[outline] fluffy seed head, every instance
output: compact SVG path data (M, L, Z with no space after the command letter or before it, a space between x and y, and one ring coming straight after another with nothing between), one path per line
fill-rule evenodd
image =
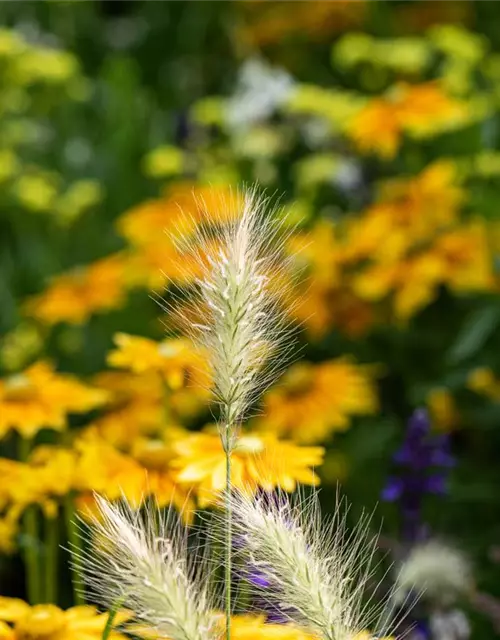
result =
M161 635L176 640L212 640L218 637L214 629L213 607L198 571L188 562L186 537L170 512L164 518L155 507L139 511L133 510L126 501L111 503L101 497L97 497L98 515L92 520L91 533L91 548L82 554L78 567L83 564L84 578L91 591L95 601L110 608L122 606L134 612L139 622Z
M239 536L251 567L257 569L262 583L262 595L281 608L292 621L306 628L325 640L349 640L381 620L379 605L363 604L363 595L372 573L371 565L377 542L368 540L366 532L367 518L362 519L355 531L349 533L340 506L327 526L322 526L320 511L316 495L306 500L300 497L294 501L286 494L253 497L239 492L231 497L234 520L234 534Z
M430 540L414 547L400 567L397 579L397 585L396 596L402 597L410 591L421 593L424 598L438 605L444 605L448 606L458 598L469 592L472 586L472 573L470 564L460 551L437 540Z
M197 273L196 286L188 302L189 310L182 315L190 321L184 323L188 331L208 355L213 377L213 391L220 410L220 421L227 432L233 433L259 395L274 379L282 364L286 350L285 346L289 333L282 304L283 292L279 290L288 279L284 273L289 268L283 245L286 239L282 220L273 212L266 212L266 200L257 196L255 190L241 192L235 200L240 211L222 211L215 221L213 211L207 218L208 224L200 223L189 239L184 238L183 252L190 257ZM230 449L234 444L234 438L227 437L223 443ZM199 322L192 322L193 315L198 315Z

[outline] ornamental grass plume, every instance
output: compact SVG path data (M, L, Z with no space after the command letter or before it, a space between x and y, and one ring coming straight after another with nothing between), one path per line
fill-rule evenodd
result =
M350 640L370 628L381 624L384 605L375 605L363 598L375 568L371 565L377 545L367 537L366 528L369 520L365 517L361 518L353 531L348 532L345 518L346 510L339 504L331 521L323 525L317 494L307 499L299 495L295 500L284 493L268 494L253 497L246 492L232 493L231 500L234 533L241 542L242 553L247 554L249 579L271 606L277 606L286 619L306 629L323 640ZM259 575L259 580L251 580L255 570ZM378 633L384 635L379 627Z
M119 503L111 503L104 498L96 496L98 512L91 520L91 547L89 551L80 553L79 564L85 566L84 579L96 601L114 611L123 606L134 613L139 623L161 636L173 640L215 640L218 636L213 606L200 567L189 561L187 555L187 539L173 512L169 511L164 517L155 506L134 511L125 500Z
M210 211L203 214L200 222L193 227L192 221L186 221L187 234L180 231L177 240L181 255L191 258L187 262L195 275L195 287L188 293L187 305L181 313L184 329L207 356L212 372L213 395L220 411L219 420L224 447L230 451L234 446L239 426L263 391L274 381L291 349L289 327L283 303L284 296L279 287L290 281L289 260L284 247L290 232L285 229L283 219L273 211L267 211L268 199L257 195L256 189L244 190L226 204L221 198L219 216ZM201 201L200 211L206 210Z
M213 394L219 409L219 430L226 457L225 482L226 503L225 542L225 585L226 638L230 638L231 592L231 454L236 444L239 428L260 395L273 381L283 364L284 356L291 351L290 334L282 304L283 292L279 290L289 279L287 274L289 261L284 250L288 235L284 228L283 219L267 211L268 199L258 196L255 189L241 191L225 206L223 200L217 216L200 202L201 221L185 220L185 228L189 231L176 240L180 251L197 276L181 317L188 333L208 356L212 377ZM196 323L192 317L200 318Z

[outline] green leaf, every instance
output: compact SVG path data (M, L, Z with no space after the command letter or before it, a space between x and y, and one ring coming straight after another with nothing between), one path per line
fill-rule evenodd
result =
M449 353L448 358L449 364L456 364L466 359L476 353L485 343L497 327L500 321L500 307L491 305L480 309L470 314L464 323L456 341Z

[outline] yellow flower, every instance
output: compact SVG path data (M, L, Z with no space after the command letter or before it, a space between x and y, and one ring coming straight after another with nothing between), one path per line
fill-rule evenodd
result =
M348 133L355 143L360 152L365 153L375 152L385 159L393 159L400 145L402 133L395 105L381 97L373 100L354 117L348 128Z
M258 419L258 425L261 430L293 437L294 441L308 443L322 442L336 431L344 431L349 428L352 416L374 414L378 409L378 401L373 379L375 370L367 366L357 365L345 358L341 358L314 365L310 363L299 363L291 367L282 378L280 385L269 390L264 397L263 418Z
M273 434L244 434L239 438L232 457L232 484L237 489L254 491L259 487L269 490L279 487L290 492L295 490L297 483L316 485L319 481L313 470L321 464L324 452L323 447L301 447L287 441L278 440ZM225 486L226 478L225 455L218 433L203 432L190 435L173 443L173 448L176 455L171 462L172 468L179 470L176 479L179 483L194 486L200 507L205 507L215 501Z
M270 639L283 640L314 640L315 636L309 634L305 631L291 624L285 624L267 623L264 614L240 614L238 615L233 615L231 619L231 637L235 640L266 640Z
M234 640L266 640L270 639L283 640L316 640L320 639L307 633L303 630L291 624L285 624L267 623L265 614L234 614L231 618L231 638ZM139 625L131 627L135 634L146 640L167 640L165 637L150 629ZM216 622L220 631L220 640L223 640L225 633L225 618L223 614L217 614ZM361 640L370 640L362 638Z
M14 524L27 506L31 504L38 504L49 518L56 517L58 500L69 493L77 485L76 451L57 446L45 445L36 448L31 454L26 464L6 459L0 459L0 468L4 483L4 490L0 495L0 509L5 508L6 512L4 524Z
M76 488L83 493L81 500L84 512L88 509L92 510L93 504L90 494L96 492L112 500L120 499L124 495L133 505L138 505L148 496L153 495L160 506L174 505L181 513L185 521L189 523L193 515L193 504L187 493L176 482L171 460L175 453L170 442L158 439L140 439L131 443L131 453L121 452L99 437L94 430L90 429L74 444L78 453ZM172 439L179 437L179 430L172 430Z
M158 243L163 234L164 245L168 244L169 239L166 232L175 232L182 220L182 229L188 231L188 224L195 224L201 219L215 221L219 221L226 215L233 216L238 212L241 201L241 197L226 186L202 187L190 184L180 183L170 188L163 198L145 202L124 213L117 222L118 231L132 246L143 247L152 242Z
M25 307L25 311L36 319L47 325L53 325L63 321L72 324L81 324L88 320L94 313L107 311L121 306L124 301L127 285L127 262L123 254L115 254L97 261L85 267L77 268L70 272L54 277L48 288L43 292L29 299Z
M170 176L182 173L185 162L184 154L182 150L176 147L169 145L164 145L154 149L147 154L143 162L143 168L144 172L148 177L159 178Z
M70 375L56 373L51 365L40 361L19 374L13 375L0 381L0 438L13 428L26 438L32 438L41 428L63 429L66 425L67 415L71 413L84 413L104 403L106 399L106 392L86 386Z
M161 374L170 388L175 390L184 386L189 382L207 385L208 375L204 359L197 353L190 342L182 338L167 339L159 343L147 338L120 333L114 336L117 349L109 353L107 360L109 365L128 369L137 374L149 372L156 372Z
M18 172L20 165L19 161L17 156L12 149L4 148L6 149L0 149L0 183L10 179Z
M0 639L13 640L99 640L102 636L108 617L108 613L99 613L96 608L89 606L79 606L71 608L65 611L52 604L40 604L31 607L22 600L12 598L0 597L0 620L3 624L0 628ZM122 624L128 620L130 616L125 613L118 613L115 619L117 625ZM125 636L118 632L114 631L109 636L110 640L125 640Z
M495 376L492 370L487 367L481 367L473 370L468 374L466 387L478 394L495 401L500 400L500 381Z
M335 90L313 85L301 84L290 96L283 108L286 112L295 115L306 115L318 117L328 124L329 128L334 131L343 131L352 118L356 116L366 103L366 99L356 94L340 90Z
M396 87L397 118L402 128L413 135L427 135L442 129L446 129L462 122L466 113L463 105L454 99L447 96L437 82L431 81L426 83L415 85L401 84Z
M108 392L109 400L105 407L105 411L93 421L92 425L96 428L102 438L119 449L126 449L138 436L157 433L164 425L166 417L166 409L165 392L161 377L153 372L136 375L127 371L107 371L94 376L93 385Z
M282 286L283 290L290 291L290 307L295 318L305 326L311 335L317 338L322 336L335 325L349 335L354 336L362 335L373 322L372 307L354 295L350 286L350 281L344 269L346 258L346 251L336 227L328 221L320 221L308 232L294 234L289 241L289 247L299 270L305 269L307 276L301 279L300 287Z
M95 180L88 179L86 180L79 180L72 183L65 192L59 198L55 206L55 212L58 222L62 225L67 225L72 223L84 212L94 206L102 200L103 196L103 190L100 184Z
M484 220L478 218L463 226L444 234L436 240L435 250L444 263L445 274L444 279L451 289L460 293L464 292L487 291L494 290L495 285L494 266L494 260L489 241L489 229Z
M459 24L438 24L430 29L428 35L433 44L444 53L452 58L458 59L472 65L480 63L486 55L488 50L488 42L484 35L472 33Z
M428 395L426 401L433 423L439 430L445 431L449 431L454 429L460 425L460 414L455 404L454 399L448 389L444 388L434 388Z
M438 230L458 221L459 217L459 208L465 199L465 191L458 183L457 169L452 162L445 160L439 160L429 165L419 174L409 179L401 179L389 181L383 185L381 195L382 200L391 204L385 210L390 216L393 227L405 229L411 235L415 242L430 237Z
M42 350L44 343L44 337L40 328L37 324L27 321L21 321L8 333L3 336L0 348L0 360L4 368L11 371L19 370L25 366L28 362L33 360Z
M41 212L50 211L54 204L58 195L57 181L50 175L46 173L40 172L20 176L13 186L13 190L18 200L26 209L37 212Z
M398 152L404 132L414 135L426 135L456 124L463 120L465 112L463 106L453 99L448 97L435 81L417 85L398 84L388 96L373 99L354 117L348 127L348 133L360 151L366 153L374 152L385 159L392 159Z
M0 519L0 554L9 554L15 552L15 539L19 531L19 509L15 508L10 508ZM2 637L0 630L0 638ZM3 482L6 481L4 477Z

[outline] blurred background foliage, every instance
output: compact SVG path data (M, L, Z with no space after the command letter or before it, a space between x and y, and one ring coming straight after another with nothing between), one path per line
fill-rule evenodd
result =
M123 232L126 212L151 199L175 199L179 189L257 181L288 210L300 233L313 237L303 252L311 283L304 296L304 359L313 364L344 356L371 366L380 406L358 411L364 391L354 390L348 425L328 427L320 440L327 450L321 474L325 509L332 508L338 478L357 509L375 505L393 468L392 455L404 439L404 424L415 407L427 406L436 432L449 434L455 463L445 495L426 497L424 519L435 533L460 545L474 561L478 590L500 597L500 567L493 562L500 539L500 337L500 299L498 291L500 136L500 9L495 2L413 1L339 2L5 2L0 4L0 298L1 364L5 377L21 371L39 357L51 357L60 370L87 377L102 371L116 331L162 339L160 309L150 294L162 264L151 256L150 271L137 286L122 284L123 257L137 241L137 231ZM88 268L113 254L118 262L106 264L87 282L95 304L78 316L74 302L44 306L40 297L61 273L88 276ZM0 580L4 595L20 595L24 586L15 576L20 559L5 557ZM388 536L398 538L400 515L395 503L382 502L378 509ZM493 635L492 617L479 615L471 604L475 637ZM334 374L317 393L320 399L337 394ZM320 404L319 413L338 410L334 400ZM13 456L13 443L6 438L4 456ZM53 433L42 433L39 441L54 441ZM295 381L286 379L291 398ZM282 433L298 436L289 425Z

